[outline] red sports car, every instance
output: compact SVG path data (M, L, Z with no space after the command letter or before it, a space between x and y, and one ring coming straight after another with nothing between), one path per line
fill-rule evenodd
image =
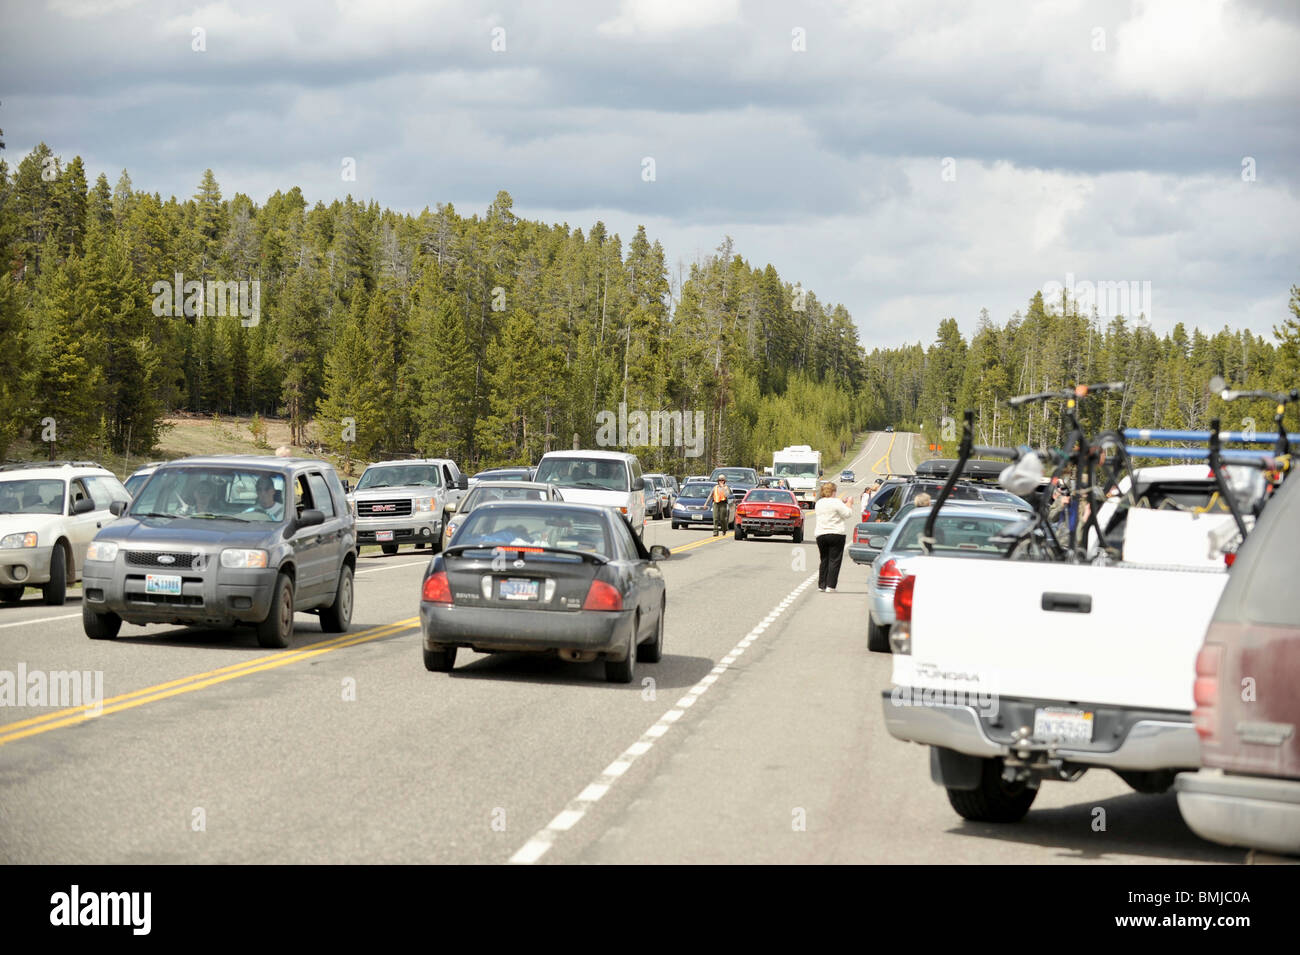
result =
M737 507L735 519L735 540L743 540L749 536L792 535L795 543L802 543L804 514L792 491L773 488L755 488L749 491Z

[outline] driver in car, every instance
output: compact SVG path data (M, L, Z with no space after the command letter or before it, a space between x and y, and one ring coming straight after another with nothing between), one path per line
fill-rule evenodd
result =
M243 513L260 513L266 515L270 520L277 521L281 520L283 516L283 507L276 499L276 491L273 480L268 476L263 476L258 479L257 488L257 500L256 504L246 509Z

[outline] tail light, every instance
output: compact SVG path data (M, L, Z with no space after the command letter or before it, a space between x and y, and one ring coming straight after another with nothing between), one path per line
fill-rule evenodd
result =
M449 604L453 603L448 577L444 571L437 571L425 579L422 588L422 599L427 602Z
M583 605L583 610L602 611L621 611L623 607L622 597L618 590L610 584L600 580L593 580Z
M1196 706L1193 716L1198 735L1203 739L1208 739L1214 735L1215 713L1219 684L1219 672L1222 655L1222 645L1207 643L1199 651L1196 661L1196 676L1193 695Z
M894 559L890 559L883 564L878 574L878 585L883 589L891 589L897 586L903 579L903 575Z
M853 534L853 543L857 544L864 543L860 537L860 528L856 527L855 526Z
M871 518L871 510L864 509L862 516L862 522L865 523L870 522Z
M1224 562L1227 567L1232 567L1235 562L1236 554L1235 552L1224 552Z
M893 599L896 621L910 624L913 602L913 595L915 579L915 575L907 575L897 586Z

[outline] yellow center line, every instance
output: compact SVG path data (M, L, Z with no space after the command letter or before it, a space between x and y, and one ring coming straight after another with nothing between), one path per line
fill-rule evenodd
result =
M185 677L133 691L108 699L97 705L91 704L56 711L22 721L0 725L0 745L57 728L82 722L109 713L116 712L259 672L295 663L346 647L396 634L418 624L418 616L364 631L345 635L307 647L259 657L226 667Z
M728 538L727 533L716 537L705 538L670 550L670 553L676 554L703 546L708 544L715 543Z
M888 473L880 471L879 466L882 462L886 462L886 468L888 468L888 461L897 435L897 431L891 433L890 441L887 449L885 453L872 467L873 472L879 474Z

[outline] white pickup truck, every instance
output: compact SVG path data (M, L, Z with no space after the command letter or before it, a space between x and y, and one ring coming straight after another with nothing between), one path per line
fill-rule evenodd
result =
M967 820L1017 822L1027 812L1043 779L1075 780L1089 768L1110 768L1140 793L1169 789L1176 773L1200 766L1198 739L1192 718L1195 659L1228 576L1223 556L1209 553L1222 540L1228 515L1134 508L1128 511L1123 561L1108 565L947 559L940 554L913 559L895 597L898 620L890 636L894 686L882 694L886 727L895 738L930 746L931 778L946 789L953 808ZM1185 558L1173 561L1159 540L1176 541Z

